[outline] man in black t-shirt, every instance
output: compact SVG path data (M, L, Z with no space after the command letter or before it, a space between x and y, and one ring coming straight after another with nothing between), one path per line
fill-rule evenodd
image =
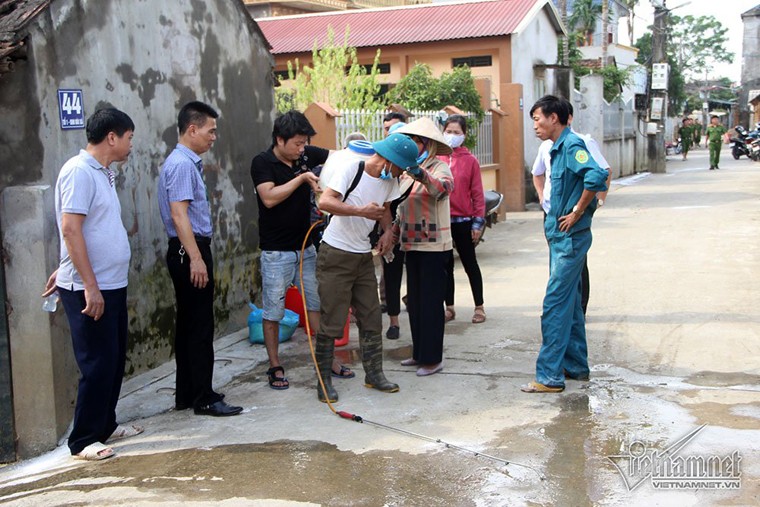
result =
M270 387L278 390L287 389L289 384L279 360L278 351L279 322L284 316L285 293L291 284L297 285L306 298L306 308L310 326L314 330L318 329L320 304L316 279L316 250L309 239L303 255L304 287L301 287L298 269L302 244L310 226L310 195L312 190L318 190L318 178L310 169L325 163L330 151L309 145L309 140L316 133L306 117L298 111L290 111L278 117L274 124L271 147L258 155L252 161L251 174L256 192L259 210L260 259L262 283L263 331L270 367L267 372ZM336 362L333 366L333 374L338 377L349 378L355 376L352 371Z

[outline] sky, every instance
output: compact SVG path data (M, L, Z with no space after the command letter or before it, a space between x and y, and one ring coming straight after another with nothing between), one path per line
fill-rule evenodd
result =
M729 29L728 36L727 50L735 54L733 64L717 64L712 72L708 72L708 79L723 77L727 77L736 82L740 82L743 29L741 14L760 4L760 0L666 0L666 7L672 10L672 14L680 16L690 15L694 16L711 15ZM654 10L650 0L641 0L635 10L636 17L634 23L634 40L644 34L652 23ZM627 44L627 26L624 17L619 28L620 42Z

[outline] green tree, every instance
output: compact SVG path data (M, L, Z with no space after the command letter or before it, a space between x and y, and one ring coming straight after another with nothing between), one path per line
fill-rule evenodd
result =
M462 66L454 68L451 73L443 73L440 78L433 77L431 67L425 64L416 63L410 70L388 94L388 101L403 104L407 109L436 110L452 105L471 114L468 118L468 136L466 144L469 148L476 144L475 134L478 126L484 118L484 112L481 106L481 98L475 86L473 76L468 66Z
M727 34L728 30L714 16L702 16L696 17L689 15L682 17L670 15L669 22L668 53L673 55L676 63L688 76L700 75L714 63L719 62L732 63L734 55L727 50L725 46L728 40Z
M700 90L688 94L687 101L685 108L685 113L688 114L689 112L702 109L702 104L705 100L705 97L700 95L701 92L705 92L708 100L732 101L738 99L736 91L730 78L724 77L720 77L716 83L705 89L703 81L692 81L689 88L692 90Z
M600 72L603 77L604 97L607 102L611 102L621 94L622 88L630 83L631 75L631 67L623 68L619 68L615 65L606 65L600 69Z
M440 78L433 77L431 67L425 64L416 63L411 69L388 94L389 101L402 104L409 109L432 110L440 109L449 105L453 105L476 116L478 120L482 120L484 112L481 106L481 98L475 86L474 79L468 66L457 67L450 73L443 73Z
M380 50L377 51L373 64L369 70L363 65L358 64L357 49L348 46L349 28L347 27L342 44L337 44L333 30L329 28L325 44L320 48L315 41L312 51L312 63L308 66L301 66L297 58L294 62L288 61L288 74L293 83L291 87L279 87L276 91L277 110L283 112L292 109L303 110L314 102L324 102L338 109L362 109L377 110L383 107L378 97L380 86L377 78Z
M438 92L438 80L433 77L431 66L424 64L416 63L404 77L399 81L395 87L390 90L387 96L389 102L402 104L408 109L431 110L440 108Z
M733 86L733 83L730 78L722 77L717 80L718 81L717 85L708 90L709 96L710 98L727 101L736 100L737 98L737 94Z
M597 19L601 19L603 10L601 2L597 4L592 0L577 0L572 7L572 11L568 18L568 26L571 31L579 32L582 35L583 45L591 45L593 42L593 36L596 26Z
M668 19L668 41L666 47L666 54L670 69L668 92L669 105L668 110L671 115L680 115L687 106L688 97L685 91L686 76L699 76L714 62L733 62L733 55L725 49L727 29L712 16L689 16L680 17L670 15ZM651 31L637 40L635 45L639 50L637 61L648 68L652 60L652 38Z

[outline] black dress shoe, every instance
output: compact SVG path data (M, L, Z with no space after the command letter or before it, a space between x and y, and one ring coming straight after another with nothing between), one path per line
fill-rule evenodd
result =
M176 403L175 406L175 411L182 411L193 407L193 403L184 404L186 403ZM219 396L219 400L224 400L225 398L225 394L221 393L214 393Z
M197 407L193 410L196 415L207 415L219 417L230 416L236 415L242 412L242 407L230 405L221 400L208 405Z

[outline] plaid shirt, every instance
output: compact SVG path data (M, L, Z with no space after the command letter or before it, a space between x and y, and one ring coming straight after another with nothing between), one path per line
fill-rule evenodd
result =
M435 158L425 166L421 178L416 181L410 195L398 208L397 224L393 231L400 237L401 250L442 251L451 250L453 245L451 236L449 194L453 191L453 176L447 164ZM402 178L411 178L406 173ZM402 181L401 187L405 186Z

